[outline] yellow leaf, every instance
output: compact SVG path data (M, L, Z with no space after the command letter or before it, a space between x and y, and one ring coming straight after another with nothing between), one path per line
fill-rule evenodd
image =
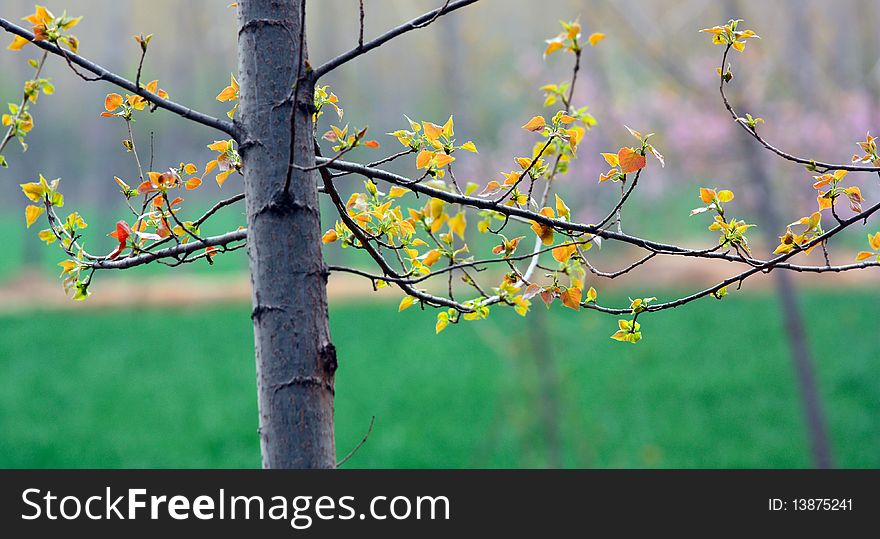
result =
M58 264L63 270L61 274L62 276L73 271L78 267L78 263L73 260L66 260L59 263Z
M27 228L29 228L35 222L37 218L45 212L45 208L33 205L26 206L26 213L25 211Z
M216 141L206 147L209 149L219 152L226 152L228 147L228 141Z
M596 32L598 33L593 33L589 36L588 41L591 46L594 46L604 39L606 37L605 34Z
M450 219L447 224L451 232L457 235L463 240L466 227L466 220L465 213L461 212L454 217Z
M20 50L30 41L25 38L15 35L13 41L8 45L7 49L14 51Z
M405 188L398 186L393 186L389 191L389 197L393 198L397 198L402 196L406 194L409 190Z
M723 203L729 202L734 199L734 193L729 190L722 190L717 193L718 200Z
M444 213L436 217L435 217L431 224L431 228L430 229L432 234L438 232L439 230L448 219L448 215Z
M195 164L191 163L188 163L184 168L184 172L187 174L194 174L197 172L197 168Z
M793 246L792 245L784 244L785 243L781 244L774 250L773 254L782 254L790 252L793 248Z
M415 298L411 296L405 296L401 301L399 305L399 312L405 310L413 305L415 301Z
M739 41L735 41L732 43L732 47L736 50L740 52L744 50L745 46L745 42Z
M440 312L437 317L437 321L435 327L436 334L438 334L446 328L449 324L449 320L448 313L444 312Z
M546 123L545 119L541 116L535 116L522 126L523 129L534 132L542 131L546 127Z
M467 151L474 153L478 153L477 149L475 145L472 141L467 142L461 146L461 149Z
M587 302L595 302L597 299L597 292L595 288L594 287L590 287L587 293Z
M868 251L860 251L857 255L856 257L856 261L863 261L874 256L876 254Z
M38 232L38 238L43 241L47 244L51 244L55 242L57 238L51 229L46 229Z
M442 128L442 132L445 137L450 138L454 135L454 130L453 117L451 114L449 118Z
M555 195L556 201L556 212L559 216L564 218L569 219L571 214L570 209L559 196L558 194Z
M46 193L46 189L44 185L40 182L34 182L30 183L20 184L21 189L22 188L23 192L27 198L34 202L39 202Z
M869 235L868 238L869 243L872 249L876 250L880 250L880 232L876 232L873 236Z
M198 188L202 183L201 178L197 177L192 177L185 182L185 186L187 190L193 190Z
M619 160L617 154L609 153L601 153L602 157L605 159L609 166L615 167L619 165Z

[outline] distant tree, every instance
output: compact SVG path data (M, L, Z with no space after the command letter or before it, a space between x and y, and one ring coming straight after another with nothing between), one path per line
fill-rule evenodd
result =
M700 206L690 213L713 215L709 229L719 234L717 245L697 250L624 233L622 211L651 159L663 166L663 159L646 134L627 128L638 143L601 154L611 168L599 177L599 184L618 184L621 197L600 222L587 224L575 221L567 203L552 191L555 179L567 172L595 118L573 102L582 53L606 37L600 33L584 34L578 21L564 22L561 34L547 41L544 57L566 51L575 59L570 81L540 87L551 115L523 114L524 128L538 138L533 148L514 160L517 168L484 185L456 180L453 163L464 154L478 152L474 142L457 140L452 116L442 124L411 120L393 135L404 149L365 165L343 159L353 148L380 148L364 129L333 125L319 138L315 122L327 111L343 118L337 95L318 82L330 72L405 33L428 26L446 14L478 0L448 0L441 7L366 42L363 35L364 5L360 2L360 30L355 48L315 67L308 61L304 0L276 0L238 2L239 75L215 99L238 102L224 121L173 102L155 80L142 84L141 73L152 35L136 36L141 61L133 83L76 54L79 42L70 32L80 18L57 17L40 6L27 18L31 31L0 17L0 26L16 36L9 49L18 50L31 43L43 51L41 58L30 60L36 75L25 83L22 101L11 104L2 124L8 127L0 151L15 137L22 141L34 125L30 110L40 93L51 94L55 89L42 72L50 54L58 56L84 80L110 82L126 94L108 93L101 115L125 124L129 136L121 142L137 166L137 181L116 180L130 217L119 221L111 234L119 243L109 255L94 255L84 248L85 222L78 213L58 214L65 202L57 181L38 180L21 185L31 203L25 211L28 228L45 213L50 227L38 233L43 241L59 245L67 257L61 264L64 287L79 301L88 297L94 276L102 271L127 269L155 262L175 267L247 247L251 274L262 457L264 467L333 467L337 465L333 428L334 376L338 361L329 333L325 282L330 271L349 272L369 279L374 287L397 286L404 294L398 310L414 306L438 308L436 330L488 317L493 308L509 307L525 317L535 301L618 316L614 340L631 343L641 341L644 316L709 297L720 299L751 276L776 270L825 273L879 266L880 232L868 238L871 250L859 253L857 263L833 266L827 256L827 240L876 213L880 204L863 209L860 189L845 182L847 172L877 173L880 159L873 136L859 143L864 153L841 165L799 157L774 147L757 132L762 119L737 115L724 93L733 76L728 60L731 49L742 52L755 32L740 29L738 20L706 30L724 51L717 73L723 103L738 126L770 152L814 172L819 210L787 226L772 256L760 259L749 248L750 224L731 216L732 191L700 188ZM699 260L723 260L742 267L733 276L679 299L634 298L625 306L605 306L586 279L592 275L616 278L660 256L679 256ZM229 135L207 146L218 155L203 167L184 161L161 172L146 169L135 141L132 120L145 109L162 109ZM210 173L221 187L231 174L243 175L245 192L222 200L198 218L185 217L181 192L198 189ZM593 266L591 249L604 241L625 242L646 254L620 270L604 272ZM247 224L221 235L204 237L200 227L217 212L243 200L247 207ZM374 271L324 265L322 242L362 251L375 267ZM477 258L465 242L469 219L480 233L494 239L491 253ZM336 226L321 233L318 194L327 196L335 209ZM411 179L386 171L383 164L414 156L415 176ZM363 188L343 200L337 180L350 175L364 176ZM798 265L789 260L818 247L826 253L825 265ZM852 216L840 217L836 202L847 199ZM821 222L826 209L834 220L826 231ZM327 142L333 155L323 156L319 141ZM442 285L426 289L428 281L441 281Z

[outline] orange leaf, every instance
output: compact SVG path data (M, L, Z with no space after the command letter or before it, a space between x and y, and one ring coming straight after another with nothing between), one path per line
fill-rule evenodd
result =
M704 188L700 188L700 198L704 203L709 204L713 202L716 197L716 191L713 189Z
M646 163L646 158L631 148L626 147L620 149L618 153L618 158L622 173L626 174L635 172L645 167Z
M235 169L230 169L228 170L220 173L216 175L216 181L221 188L228 177L233 171Z
M542 131L546 126L545 119L541 116L535 116L525 124L522 127L523 129L534 132Z
M575 287L571 287L566 290L561 296L561 300L565 306L575 310L580 310L580 303L582 295L582 289Z
M105 102L105 108L108 112L112 112L121 106L123 102L123 97L119 94L115 93L111 93L106 95Z
M563 48L563 43L557 39L547 41L548 44L545 50L543 55L545 58L556 51Z
M434 156L436 152L431 152L427 150L422 150L417 156L416 161L416 165L418 169L425 168L430 163Z
M337 241L338 237L337 232L333 229L329 229L322 237L322 243L326 244L331 243Z
M443 132L443 128L437 125L430 122L423 122L424 131L427 138L432 141L436 141L440 136Z
M434 249L434 250L429 251L423 260L424 265L429 267L433 265L439 261L441 254L438 250Z
M443 153L437 153L434 158L434 162L437 167L440 168L444 167L449 164L453 162L456 158L447 154Z
M570 244L556 247L552 251L553 256L558 262L563 263L567 262L576 251L576 246Z

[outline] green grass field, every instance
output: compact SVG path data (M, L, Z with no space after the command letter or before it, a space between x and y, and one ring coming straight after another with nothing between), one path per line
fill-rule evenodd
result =
M0 467L253 467L259 465L251 326L247 305L211 309L40 313L0 317ZM554 309L548 316L550 349L561 383L551 396L559 404L563 464L570 467L804 467L809 465L804 424L773 296L731 295L722 302L708 301L643 319L644 341L634 346L609 340L615 321L604 316ZM393 305L339 305L332 310L332 332L340 354L337 389L337 446L341 457L362 438L373 415L378 419L367 443L347 464L351 467L541 467L548 462L533 349L533 320L498 311L487 321L452 327L438 337L433 334L433 314L411 309L399 315ZM807 294L802 301L808 315L837 466L880 467L880 365L874 317L864 314L880 297L845 292Z

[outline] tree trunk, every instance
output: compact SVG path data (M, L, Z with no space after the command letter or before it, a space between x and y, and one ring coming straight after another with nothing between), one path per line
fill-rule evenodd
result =
M315 172L287 166L292 156L298 167L308 168L314 165L312 110L314 83L308 68L304 24L304 0L239 1L239 26L240 122L246 136L240 146L244 167L248 230L248 254L251 274L262 465L266 468L335 468L335 449L333 423L334 374L337 365L335 349L330 340L326 294L326 269L322 260L320 224ZM288 99L296 88L294 99Z

